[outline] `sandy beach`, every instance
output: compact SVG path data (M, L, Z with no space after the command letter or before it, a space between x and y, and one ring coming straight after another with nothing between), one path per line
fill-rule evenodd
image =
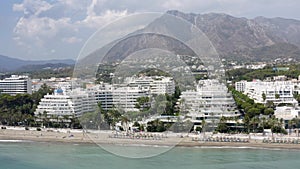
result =
M254 136L244 135L207 135L206 138L212 138L212 140L203 139L199 139L199 135L192 134L188 134L171 133L167 134L155 133L147 133L139 134L134 137L127 136L123 134L117 134L111 131L91 132L83 132L83 130L57 129L43 129L37 132L36 128L30 128L26 131L24 127L6 127L6 129L0 129L0 139L2 142L9 141L24 141L47 142L90 144L106 144L129 145L147 145L170 146L197 147L210 147L239 148L260 148L281 149L300 150L300 144L293 143L292 141L297 140L297 137L281 136L276 136L273 142L265 142L264 140L272 139L269 137L263 137L258 135ZM221 139L226 140L221 142ZM278 141L279 138L283 141Z

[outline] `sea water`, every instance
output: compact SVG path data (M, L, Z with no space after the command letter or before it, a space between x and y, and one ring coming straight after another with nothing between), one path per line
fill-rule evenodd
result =
M239 148L206 148L196 147L190 148L180 147L174 148L167 152L150 158L133 159L117 156L105 151L96 145L82 144L70 144L48 143L26 142L0 142L0 169L98 169L148 169L152 168L161 169L231 169L290 169L296 169L300 168L300 151L286 150ZM144 147L146 152L149 149L154 149L160 147ZM132 146L133 149L140 148Z

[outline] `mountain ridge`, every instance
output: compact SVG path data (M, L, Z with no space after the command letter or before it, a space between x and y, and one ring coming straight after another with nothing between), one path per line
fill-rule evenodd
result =
M277 57L283 57L287 58L291 57L297 60L300 60L300 37L300 20L282 18L278 17L274 18L268 18L260 16L253 19L248 19L244 17L236 17L222 13L221 14L217 13L199 14L189 13L189 14L174 10L166 12L167 13L184 19L196 25L199 29L205 33L217 50L221 58L237 60L252 61L269 61ZM277 55L276 53L271 58L269 57L272 52L283 48L283 46L294 49L294 51L296 52L285 51ZM271 50L266 52L262 50L264 49ZM259 53L258 51L262 51L264 53ZM295 46L298 50L295 51Z
M22 69L27 66L32 65L42 65L53 64L69 65L74 65L75 63L75 61L71 59L64 59L60 60L56 59L48 60L24 60L7 56L1 55L0 56L0 72L11 71L15 71L19 69Z

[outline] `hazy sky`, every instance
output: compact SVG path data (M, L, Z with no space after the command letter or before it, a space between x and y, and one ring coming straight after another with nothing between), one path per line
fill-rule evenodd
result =
M44 0L0 0L0 54L18 58L35 60L38 59L42 60L49 59L76 59L81 48L85 42L93 33L104 25L118 18L135 13L148 12L164 12L168 10L179 10L185 12L199 13L220 12L229 14L238 17L242 17L253 18L257 16L291 18L300 20L300 1L294 0Z

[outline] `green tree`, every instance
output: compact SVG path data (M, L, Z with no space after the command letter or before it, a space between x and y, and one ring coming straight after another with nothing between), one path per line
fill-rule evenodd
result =
M266 99L266 95L263 91L262 96L264 102Z
M275 99L279 99L280 97L280 96L277 92L275 95Z
M217 131L221 133L228 133L229 129L227 125L226 124L226 119L223 117L221 117L220 121L216 129L216 131Z

